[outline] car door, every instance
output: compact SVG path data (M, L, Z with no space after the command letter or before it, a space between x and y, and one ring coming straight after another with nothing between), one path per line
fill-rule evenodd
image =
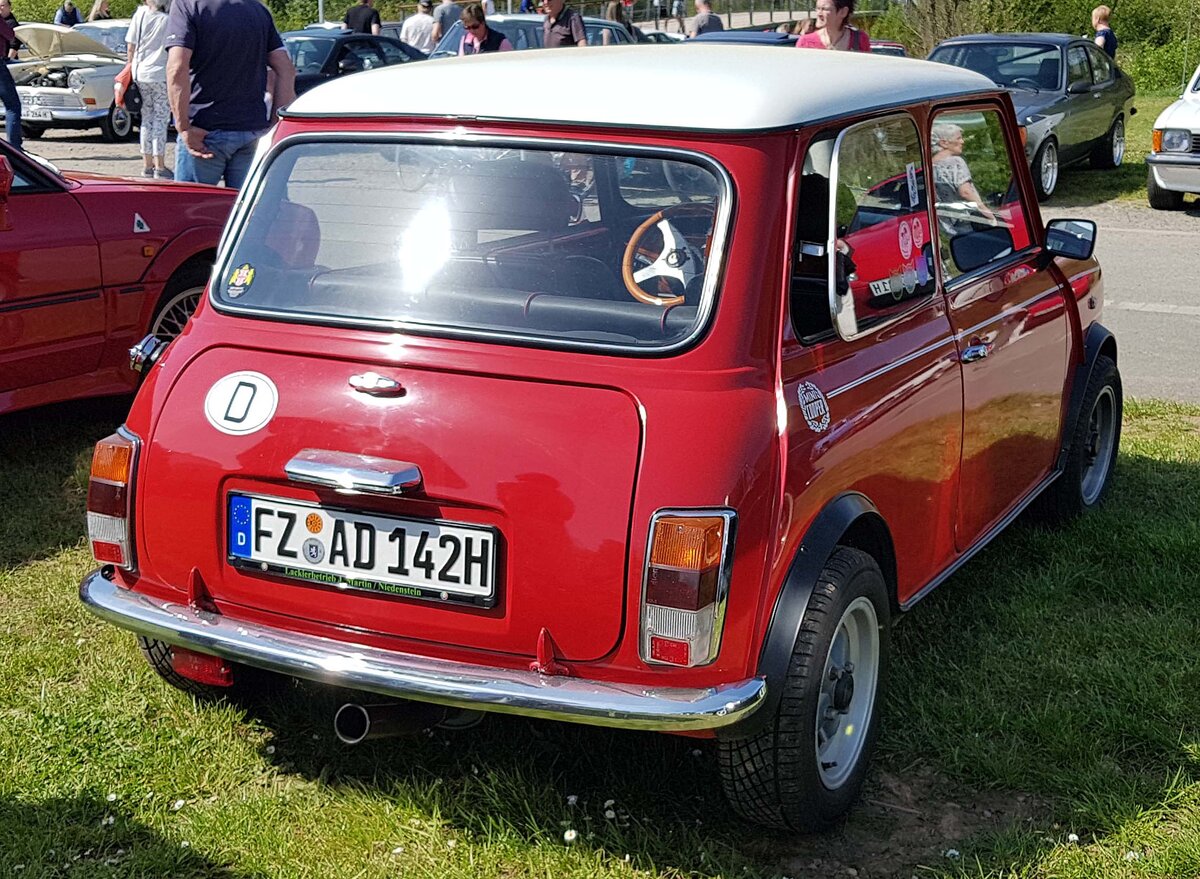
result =
M1092 89L1092 72L1085 43L1073 43L1066 48L1067 89L1064 102L1064 118L1058 127L1060 156L1063 162L1074 161L1086 153L1090 142L1095 136L1092 132L1095 127L1096 112L1097 108L1095 94Z
M895 545L905 550L897 556L898 597L905 603L955 558L953 533L962 425L961 370L945 304L937 291L921 134L915 120L907 114L893 114L820 134L810 142L797 168L794 224L789 258L788 321L783 331L782 394L788 407L786 484L796 491L796 515L808 515L842 492L858 491L871 500L891 529Z
M1096 141L1108 134L1114 120L1123 112L1125 97L1125 90L1121 88L1116 77L1114 65L1106 54L1093 44L1087 44L1085 48L1088 54L1092 72L1092 90L1094 110L1090 119L1092 140Z
M35 168L8 149L2 153L13 168L14 178L7 202L7 225L0 229L0 393L88 374L96 369L105 343L106 323L98 245L84 211L61 182Z
M936 150L931 162L943 288L958 348L963 384L963 438L956 534L958 549L966 550L1002 523L1051 472L1058 451L1069 346L1068 316L1063 290L1041 265L1032 223L1038 209L1013 182L1021 153L1009 113L996 104L939 112L933 119L934 130L947 141L956 129L962 134L961 150Z

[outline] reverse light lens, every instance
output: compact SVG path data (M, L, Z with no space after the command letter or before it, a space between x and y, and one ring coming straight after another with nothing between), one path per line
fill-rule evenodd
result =
M1166 129L1161 131L1161 142L1159 138L1160 131L1154 131L1155 151L1178 152L1189 152L1191 148L1191 131L1182 129Z
M651 523L649 555L644 577L640 655L649 663L692 667L711 663L719 652L736 516L731 512L714 513L710 511L691 513L673 511L657 513Z
M132 569L134 564L131 522L131 491L137 447L137 440L120 432L100 440L95 448L88 488L87 515L88 532L94 558L100 562Z

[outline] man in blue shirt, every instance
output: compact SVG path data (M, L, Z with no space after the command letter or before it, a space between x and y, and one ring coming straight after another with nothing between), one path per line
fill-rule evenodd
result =
M67 27L72 27L82 22L82 17L79 11L71 0L65 0L56 11L54 19L55 24Z
M265 5L257 0L173 0L165 44L168 49L168 94L178 134L175 175L176 180L216 184L224 178L227 187L240 188L245 181L258 139L272 124L277 110L294 100L295 69ZM268 68L272 73L270 113L267 106Z
M1110 58L1114 58L1117 50L1117 39L1110 25L1109 19L1111 14L1110 8L1104 4L1095 8L1092 13L1092 24L1096 35L1094 41Z

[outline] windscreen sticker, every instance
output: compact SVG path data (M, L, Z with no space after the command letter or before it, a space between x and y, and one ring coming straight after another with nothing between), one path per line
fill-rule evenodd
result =
M244 263L233 270L230 276L228 285L225 293L231 298L238 298L248 291L255 279L255 269L250 263Z
M798 398L801 409L809 428L817 433L824 432L830 425L830 414L826 397L812 382L801 382L798 386Z
M247 435L262 429L273 418L278 402L278 391L272 380L261 373L249 371L231 373L218 380L209 390L204 401L204 412L209 423L220 432L231 435Z
M908 221L903 220L899 223L898 230L898 243L902 259L906 261L911 258L913 244L912 231Z
M909 163L906 164L906 169L910 208L916 208L920 202L920 197L917 180L915 163Z

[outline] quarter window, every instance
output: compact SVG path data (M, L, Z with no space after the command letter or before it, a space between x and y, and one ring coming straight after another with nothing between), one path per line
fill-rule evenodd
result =
M1113 65L1107 54L1092 45L1087 47L1092 69L1092 80L1094 84L1104 84L1110 82L1113 78Z
M409 61L409 57L398 47L386 41L380 41L377 45L385 60L387 65L402 63Z
M1028 248L1031 242L1025 210L1018 189L1001 119L995 110L940 114L936 117L932 129L932 154L931 171L934 187L935 211L944 277L947 281L1006 259L1015 252Z

